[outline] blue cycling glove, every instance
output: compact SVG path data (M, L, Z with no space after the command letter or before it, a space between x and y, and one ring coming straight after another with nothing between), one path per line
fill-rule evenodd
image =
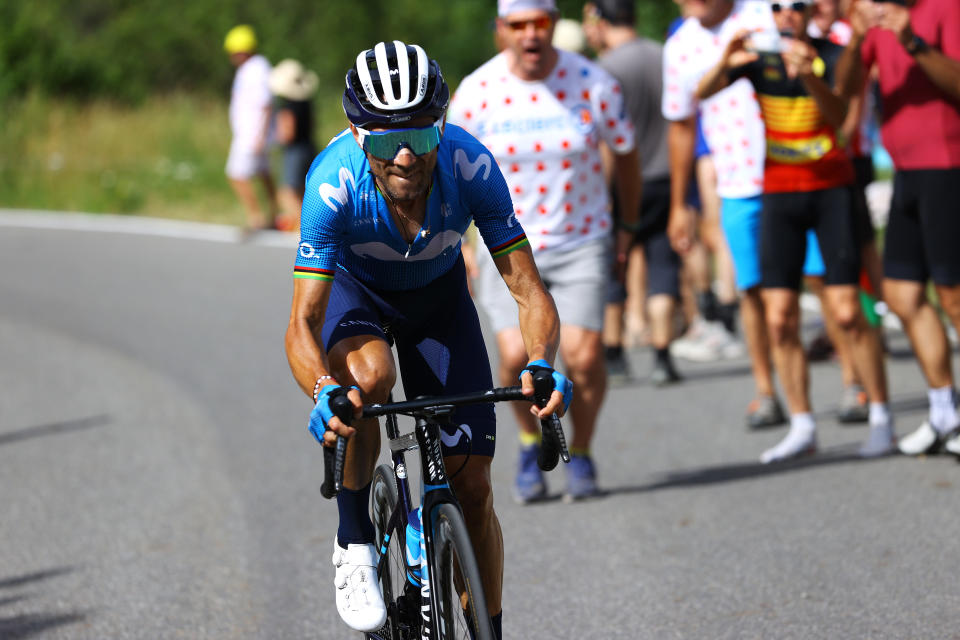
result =
M348 392L350 388L359 388L355 386L351 387L343 387L339 385L328 385L323 387L318 396L317 403L311 412L308 426L310 431L320 444L324 444L323 436L327 429L327 425L334 415L330 405L331 400L335 397L340 396L345 396Z
M551 374L554 381L554 390L561 392L563 398L564 412L568 410L572 397L573 387L573 383L562 374L556 371L543 359L540 359L529 362L520 373L528 371L534 373L539 370L548 370Z

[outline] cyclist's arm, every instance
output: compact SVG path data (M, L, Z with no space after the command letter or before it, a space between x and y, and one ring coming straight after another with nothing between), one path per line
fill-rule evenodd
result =
M312 400L315 386L320 376L333 375L326 355L318 342L325 318L325 313L333 282L328 280L295 279L290 318L285 338L285 348L291 370L299 386ZM343 424L338 418L333 417L328 424L330 430L341 436L350 437L356 430ZM325 384L338 384L337 379L327 379ZM360 398L352 398L356 407Z
M519 326L527 353L529 361L542 359L553 365L559 343L560 323L555 304L541 279L529 246L522 246L505 255L494 258L495 264L519 307ZM545 417L553 413L563 414L563 396L557 391L540 413ZM532 382L529 391L532 393Z

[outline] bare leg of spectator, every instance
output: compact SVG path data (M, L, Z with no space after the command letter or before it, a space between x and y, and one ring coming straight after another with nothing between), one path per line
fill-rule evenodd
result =
M596 420L605 394L607 383L603 347L600 332L564 324L561 328L560 354L564 367L564 372L574 385L574 395L568 414L573 430L570 446L571 452L585 452L589 450L596 424Z
M785 392L790 412L790 429L785 438L762 454L760 460L765 464L788 459L816 451L816 426L811 411L809 399L809 375L805 356L799 333L799 294L794 290L782 288L772 288L762 290L762 295L774 362Z
M253 186L252 181L246 180L230 179L230 183L234 191L238 197L245 211L247 228L252 229L262 229L265 225L265 218Z
M949 356L949 344L942 324L936 311L927 299L925 283L902 280L885 279L883 285L885 300L890 309L899 317L910 340L922 371L930 388L941 388L953 385L953 378Z
M766 312L767 328L774 362L784 390L787 403L791 414L810 413L808 368L799 333L799 300L797 292L789 289L774 288L762 290L763 306Z

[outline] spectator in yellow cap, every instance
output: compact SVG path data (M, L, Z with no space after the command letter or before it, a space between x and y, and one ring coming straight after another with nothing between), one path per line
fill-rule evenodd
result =
M267 153L272 132L271 103L272 97L269 86L271 66L265 57L257 53L257 40L254 30L248 25L239 25L229 31L224 42L224 48L236 70L233 83L229 112L232 140L225 171L231 185L243 205L246 215L246 224L249 229L259 229L271 227L277 208L276 188L270 173ZM267 195L269 220L264 214L253 185L253 178L260 178Z

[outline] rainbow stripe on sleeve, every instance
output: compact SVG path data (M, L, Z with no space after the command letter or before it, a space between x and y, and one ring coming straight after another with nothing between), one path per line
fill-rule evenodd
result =
M524 232L521 232L521 234L506 242L490 248L490 252L494 258L497 258L507 254L521 247L530 244Z
M294 279L310 279L328 281L333 281L334 277L334 272L329 269L316 268L301 266L295 266L294 271Z

